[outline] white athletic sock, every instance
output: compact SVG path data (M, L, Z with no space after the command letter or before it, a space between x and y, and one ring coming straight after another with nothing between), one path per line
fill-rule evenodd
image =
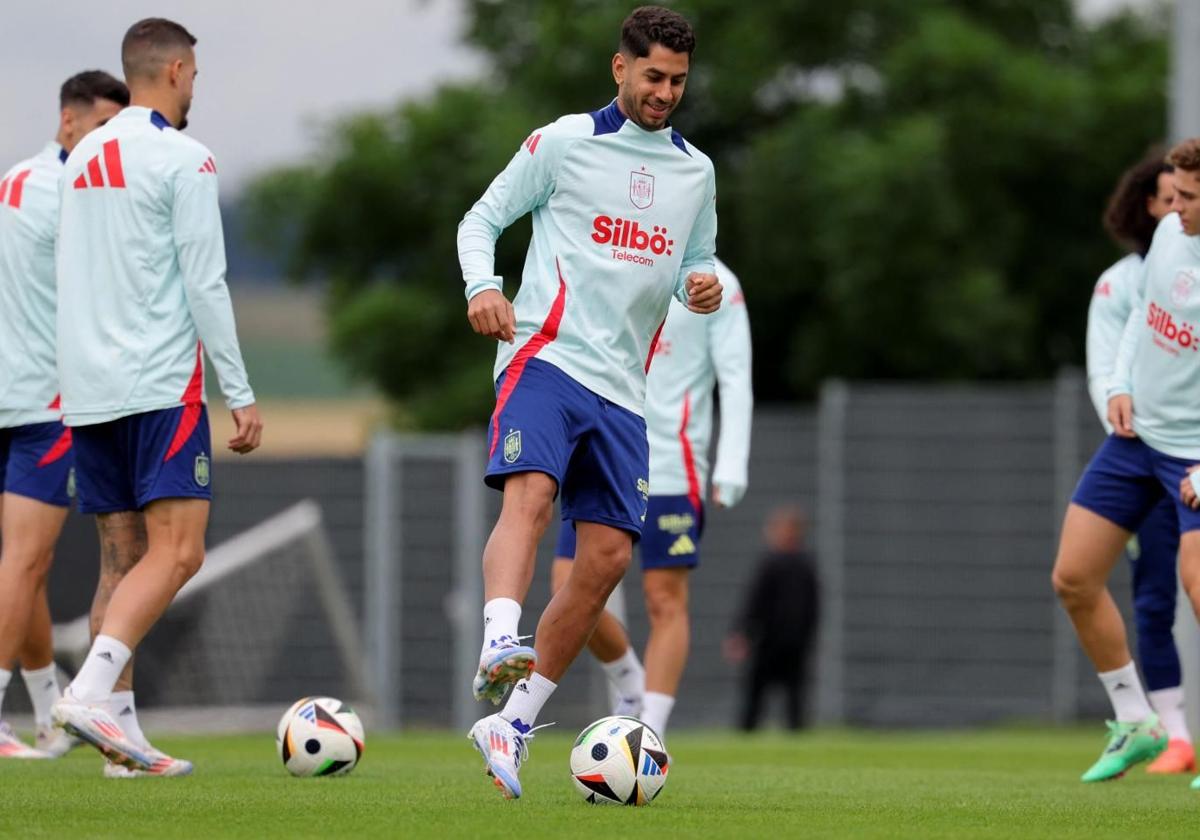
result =
M12 676L12 672L8 670L0 669L0 710L2 710L4 697L7 688Z
M52 725L50 709L54 702L61 696L55 665L52 661L49 665L39 669L29 670L22 668L22 675L34 709L36 724L39 728Z
M106 635L97 635L83 665L69 686L69 690L75 699L82 702L95 704L107 702L120 675L132 655L130 649L117 639Z
M614 687L621 698L630 699L641 697L644 693L644 670L632 646L628 646L625 653L617 659L606 663L600 663L609 681Z
M541 709L557 687L555 683L535 672L529 679L519 681L510 692L507 703L499 715L513 724L520 732L527 732L534 724Z
M521 605L511 598L496 598L484 603L484 624L483 645L481 656L503 637L508 637L514 640L518 637L518 625L522 610Z
M661 738L665 737L665 732L668 720L675 702L675 697L657 692L646 692L644 697L643 706L642 721L647 725Z
M1151 714L1152 710L1145 695L1134 663L1130 661L1127 665L1115 670L1098 674L1112 704L1116 722L1135 722L1142 721Z
M149 747L149 743L141 728L137 715L133 691L113 691L106 705L108 712L121 728L125 735L136 744L144 748Z
M1170 740L1181 740L1191 743L1192 739L1186 721L1184 690L1182 686L1147 692L1150 703L1166 729Z

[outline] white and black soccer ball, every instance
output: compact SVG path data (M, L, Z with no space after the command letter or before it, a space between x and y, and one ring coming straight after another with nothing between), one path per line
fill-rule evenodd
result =
M587 802L594 804L619 804L641 806L649 803L659 795L667 778L669 760L668 755L656 733L637 718L625 716L609 716L594 722L582 731L573 745L570 758L570 765L575 788Z
M364 749L364 730L360 718L349 706L334 698L324 697L306 697L298 701L287 710L278 724L276 744L279 756L287 770L294 776L302 777L343 775L354 769Z

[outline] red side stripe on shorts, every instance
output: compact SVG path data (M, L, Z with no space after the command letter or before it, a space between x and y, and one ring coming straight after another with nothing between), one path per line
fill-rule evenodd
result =
M500 425L500 415L521 377L528 361L535 356L545 346L556 339L565 304L566 286L556 257L556 266L559 278L559 290L548 315L539 332L529 339L516 353L507 368L507 377L497 397L497 402L492 418L492 438L489 450L489 459L493 456L499 441Z
M203 363L202 346L198 341L196 364L191 378L182 397L184 408L170 446L164 458L164 464L178 453L193 433L200 418L203 406Z
M41 468L54 463L64 457L71 448L72 444L72 433L70 428L64 428L63 432L53 445L42 457L37 463L37 467Z
M692 446L687 435L687 429L690 418L690 392L685 392L679 436L681 442L683 463L688 484L688 498L698 515L701 509L702 499Z

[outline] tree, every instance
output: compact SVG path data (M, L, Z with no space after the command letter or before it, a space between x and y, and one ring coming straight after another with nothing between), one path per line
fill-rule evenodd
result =
M1098 217L1117 174L1164 131L1166 55L1163 32L1131 13L1096 28L1079 23L1068 0L860 0L838 4L784 0L695 0L681 8L696 24L699 46L687 97L674 122L717 163L720 223L719 252L743 279L755 332L757 394L765 401L809 396L825 376L948 378L1041 376L1081 357L1083 320L1091 283L1116 254L1099 233ZM489 81L443 89L427 102L351 118L332 127L328 158L266 176L250 192L248 208L261 239L287 255L291 275L327 282L335 348L356 372L402 403L412 424L450 428L480 422L492 403L487 383L494 348L468 331L454 245L457 222L532 129L559 115L603 106L614 93L607 66L629 5L581 0L470 0L468 39L490 57ZM500 239L496 266L514 292L529 234L526 221Z

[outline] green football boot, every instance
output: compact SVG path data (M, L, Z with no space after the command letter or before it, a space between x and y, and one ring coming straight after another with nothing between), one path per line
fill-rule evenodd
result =
M1166 748L1168 739L1165 729L1161 726L1158 716L1153 713L1140 722L1120 722L1110 721L1106 723L1110 733L1108 743L1097 762L1080 777L1083 782L1096 782L1119 778L1131 767L1140 762L1154 758Z

